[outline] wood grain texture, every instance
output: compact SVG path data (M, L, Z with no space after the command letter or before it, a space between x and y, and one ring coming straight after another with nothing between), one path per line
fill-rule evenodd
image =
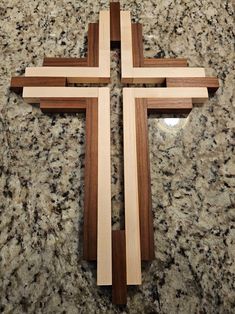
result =
M123 122L124 144L124 182L125 204L125 219L126 241L127 278L127 285L137 285L141 284L141 265L140 242L139 204L138 193L138 185L137 162L136 135L136 125L135 104L133 92L133 89L125 88L123 90Z
M62 99L56 100L51 100L41 99L40 104L40 108L42 112L47 113L78 113L85 112L87 103L87 99L81 98L80 99L72 100L60 100Z
M166 78L166 83L167 87L204 87L208 88L209 91L214 92L219 88L219 81L217 77L209 77L191 78L192 77L185 78L181 77L183 78Z
M52 100L54 99L58 100L60 98L68 100L69 99L73 100L77 98L98 98L99 93L99 89L96 87L83 87L85 88L79 87L80 88L74 87L24 87L23 90L23 96L24 100L28 103L40 103L40 99L45 98Z
M201 104L205 102L208 98L208 93L207 88L195 87L190 87L192 88L187 87L185 88L181 87L177 88L173 87L171 88L132 88L133 94L135 98L153 98L164 99L185 98L192 99L193 104Z
M89 67L98 67L99 65L99 23L89 23L88 32L88 45L87 62Z
M114 48L119 48L120 46L121 35L120 34L120 3L118 2L113 2L111 3L110 4L110 31L111 47Z
M130 12L128 11L121 11L120 15L121 31L121 68L122 82L128 81L128 83L131 83L133 79L133 72L132 74L133 68L133 62L132 41L132 36L131 21Z
M153 225L152 205L151 190L150 167L149 155L148 138L147 111L147 101L144 99L136 99L135 103L136 109L136 130L137 154L138 184L139 206L140 231L141 251L141 260L146 261L150 261L154 259L154 248Z
M112 243L111 224L112 226L111 217L111 167L110 124L110 101L109 88L100 88L99 91L98 116L98 221L97 258L97 285L112 285Z
M143 66L144 58L143 49L142 30L142 24L138 23L133 23L131 24L132 30L132 44L133 62L133 67L141 67Z
M66 86L66 78L62 77L16 77L12 77L11 79L10 90L16 93L17 93L21 94L23 90L23 87L27 87L42 86Z
M98 184L98 99L89 99L87 103L86 116L86 140L85 163L85 175L84 210L84 222L83 253L84 259L89 261L93 261L97 259L97 206Z
M43 62L43 66L50 67L84 67L88 66L87 58L76 58L54 57L44 57Z
M147 98L146 101L147 105L148 113L164 113L168 114L177 113L182 114L189 113L192 109L193 108L192 99L188 98L161 98L163 99L157 98Z
M112 302L113 304L124 305L127 303L127 289L126 266L126 254L125 235L125 231L123 230L113 230L112 233L112 269L113 267L112 275L112 279L113 283L112 288Z
M153 67L187 67L188 65L187 59L181 58L144 58L142 67L148 67L152 68Z

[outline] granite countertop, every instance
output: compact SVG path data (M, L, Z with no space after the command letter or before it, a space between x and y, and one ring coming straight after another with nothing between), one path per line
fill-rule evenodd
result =
M233 12L232 2L227 0L207 1L197 0L121 1L121 8L131 11L133 20L143 23L145 54L149 56L183 57L188 58L190 66L205 66L209 75L218 75L221 86L216 95L206 102L202 108L194 108L187 118L181 117L180 123L174 127L167 126L163 117L149 116L149 134L156 260L143 268L143 286L128 289L128 305L122 308L111 305L111 289L96 287L96 266L82 260L82 234L84 187L85 119L83 115L45 115L36 107L24 103L21 97L9 91L10 76L22 75L26 66L41 65L44 56L76 57L85 55L88 23L97 21L99 10L109 8L108 0L96 1L37 0L33 1L2 0L0 4L0 77L0 218L0 313L156 313L184 314L199 313L235 313L235 113L233 93L235 72L233 43L234 39ZM112 128L112 185L113 227L117 228L123 224L123 169L121 85L119 79L119 50L112 52L111 114Z

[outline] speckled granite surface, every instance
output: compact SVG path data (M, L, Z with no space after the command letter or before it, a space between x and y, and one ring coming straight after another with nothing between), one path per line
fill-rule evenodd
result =
M224 0L210 1L195 0L121 1L122 8L131 10L133 19L144 23L144 31L146 55L187 57L190 65L210 68L209 74L219 75L221 87L215 96L207 102L203 108L194 108L189 117L174 128L167 127L159 117L149 117L149 131L155 236L156 260L143 270L143 286L129 289L127 307L121 308L112 305L110 289L95 287L96 266L82 261L82 231L83 211L85 121L83 115L43 115L38 108L27 105L22 99L8 90L10 76L22 74L26 66L42 64L43 56L83 56L86 52L86 34L88 23L97 21L99 9L109 8L108 1L38 1L2 0L0 4L0 97L0 211L0 313L129 313L235 313L235 114L233 92L234 83L233 14L232 2ZM112 155L112 186L113 222L114 228L118 228L123 209L122 121L121 87L117 76L118 50L112 53L113 81L111 85Z

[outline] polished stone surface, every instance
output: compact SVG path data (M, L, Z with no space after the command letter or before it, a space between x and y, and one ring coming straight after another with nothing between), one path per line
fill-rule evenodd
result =
M156 260L143 268L143 286L129 289L127 307L120 308L111 304L111 292L109 288L97 288L96 283L96 266L82 261L82 235L84 184L85 118L81 115L43 115L37 107L29 105L8 89L11 75L22 75L26 66L41 65L43 56L84 56L86 52L86 35L88 23L97 21L99 10L108 8L108 1L52 1L40 0L30 1L2 0L0 4L0 73L1 77L0 88L0 213L0 313L171 313L235 313L235 113L233 92L234 86L234 34L232 2L224 0L212 1L195 0L121 1L122 9L131 10L133 19L144 24L145 55L159 57L187 57L191 66L204 66L210 75L218 75L221 86L216 95L206 102L202 108L194 108L189 116L173 127L167 126L163 117L150 116L149 121L149 132ZM112 187L113 227L117 228L123 224L123 180L122 115L121 86L118 78L119 52L115 50L112 54L111 114L112 126Z

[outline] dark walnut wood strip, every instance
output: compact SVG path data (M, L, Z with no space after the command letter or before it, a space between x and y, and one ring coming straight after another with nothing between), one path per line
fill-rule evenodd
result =
M52 100L42 99L40 102L40 109L45 113L79 113L84 112L85 114L86 109L87 99L81 98L80 99L72 100Z
M99 23L90 23L88 29L88 51L87 55L88 65L90 67L98 67L99 65Z
M126 252L125 235L125 231L123 230L113 230L112 233L112 302L113 304L124 305L127 303L127 289L126 268Z
M111 47L114 48L119 48L120 46L120 42L121 38L120 33L120 3L118 2L114 2L110 3L110 29Z
M187 67L188 65L187 60L183 58L144 58L143 36L142 28L142 24L138 23L134 24L132 24L132 40L133 62L133 66L136 67Z
M188 63L186 59L180 58L144 58L143 65L141 66L146 67L187 67L188 65Z
M166 83L167 87L206 87L210 90L208 91L215 92L219 87L219 81L217 77L204 77L200 78L168 78L166 79Z
M49 66L56 67L85 67L88 65L87 58L74 58L48 57L44 57L43 64L43 66L46 66L51 67Z
M138 182L139 209L140 227L141 254L141 259L144 261L150 261L154 259L154 247L153 224L152 204L151 193L150 164L149 158L148 137L147 112L147 103L145 99L136 99L136 133L137 155Z
M12 77L11 79L10 90L16 93L17 93L21 94L23 90L23 87L28 87L43 86L47 87L48 86L52 86L56 87L61 86L66 86L66 78L58 77Z
M136 67L141 67L143 64L144 57L143 53L143 49L142 30L142 24L138 23L133 23L132 26L132 42L133 66Z
M86 118L86 141L85 164L85 181L84 214L84 238L83 249L84 259L89 261L93 261L97 259L97 204L98 182L98 99L90 99L87 101Z
M149 98L147 99L146 99L148 111L148 113L163 113L170 114L174 113L183 114L188 114L192 109L193 108L192 99L184 98L170 98L160 99L152 98L154 99Z

